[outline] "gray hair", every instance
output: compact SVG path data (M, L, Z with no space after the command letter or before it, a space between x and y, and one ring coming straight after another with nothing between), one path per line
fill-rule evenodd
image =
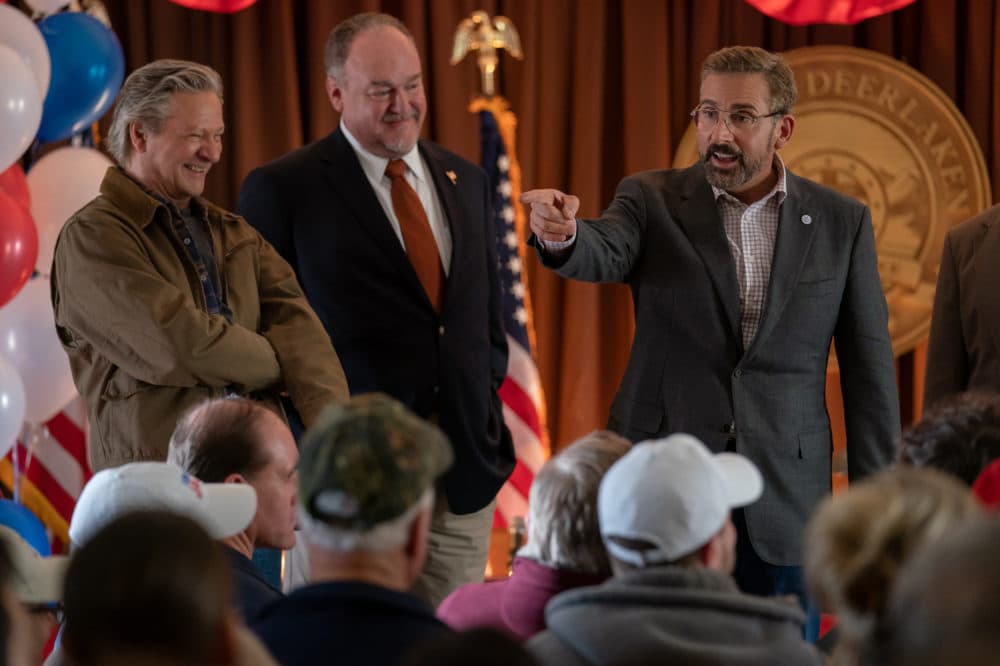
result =
M396 517L378 524L366 531L347 529L336 527L314 517L300 505L298 510L299 524L306 542L325 550L344 553L363 551L384 552L399 548L405 544L412 524L422 512L433 509L435 493L434 488L428 488L417 502L402 514Z
M223 101L223 84L220 75L212 67L189 61L162 58L141 67L127 77L119 93L106 140L107 149L120 165L125 166L132 153L132 148L129 136L129 125L138 122L148 125L153 132L159 132L171 111L172 96L176 93L213 92Z
M787 114L791 112L797 99L797 88L793 72L781 56L757 47L734 46L721 49L710 54L703 63L701 74L702 82L711 74L763 74L769 86L771 108L770 113Z
M626 439L608 431L595 431L573 443L546 463L536 476L529 492L528 539L526 546L519 551L519 555L531 558L551 567L586 573L610 575L611 571L607 554L601 538L597 513L597 497L601 480L608 469L631 448L631 443Z
M343 67L348 57L350 49L356 37L363 32L379 27L391 27L397 29L415 43L412 34L400 20L393 16L383 13L366 12L355 15L337 24L331 31L325 44L325 62L326 72L328 76L338 79L342 77Z

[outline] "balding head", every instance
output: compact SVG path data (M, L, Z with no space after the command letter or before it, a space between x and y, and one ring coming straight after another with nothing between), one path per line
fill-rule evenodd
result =
M171 438L167 459L205 482L247 483L253 487L258 497L257 513L247 532L254 547L291 548L295 542L294 528L296 523L297 473L298 451L293 437L286 423L273 412L260 404L243 398L211 400L194 407L181 417Z

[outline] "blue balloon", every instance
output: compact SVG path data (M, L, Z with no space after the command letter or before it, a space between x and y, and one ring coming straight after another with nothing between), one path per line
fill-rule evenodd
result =
M42 556L47 558L51 553L51 547L45 527L35 515L27 508L8 499L0 499L0 525L8 527L17 533Z
M112 104L124 80L124 57L122 48L114 32L92 16L81 12L69 12L51 15L39 22L38 27L48 47L51 63L51 78L49 90L44 103L41 122L37 135L38 140L43 142L60 141L82 131L104 114Z

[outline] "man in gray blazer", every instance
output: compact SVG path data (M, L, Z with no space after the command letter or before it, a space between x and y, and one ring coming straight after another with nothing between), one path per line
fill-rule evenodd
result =
M972 389L983 391L1000 392L1000 293L996 290L1000 280L1000 206L995 206L948 231L944 243L931 322L923 405L927 407L950 395Z
M636 441L682 431L695 435L714 451L737 451L755 462L765 478L762 500L733 514L739 537L736 579L744 591L760 594L797 594L801 597L801 533L816 504L830 491L832 440L825 398L828 352L833 339L839 360L847 430L848 473L853 481L886 465L900 426L894 364L869 212L863 204L788 172L776 151L792 138L796 89L793 74L780 57L757 48L730 47L711 54L703 65L699 104L692 113L701 160L689 169L644 172L622 180L613 203L598 220L575 220L580 200L552 189L526 192L521 201L531 204L530 224L543 262L563 276L590 281L630 283L634 300L636 331L628 367L611 409L609 427Z

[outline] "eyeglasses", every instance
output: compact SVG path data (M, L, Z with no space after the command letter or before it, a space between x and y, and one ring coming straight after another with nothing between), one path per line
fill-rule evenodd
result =
M698 130L710 130L715 128L721 118L732 133L746 133L752 130L761 119L784 115L781 110L764 115L757 115L752 112L744 110L725 111L711 105L699 105L689 114Z

